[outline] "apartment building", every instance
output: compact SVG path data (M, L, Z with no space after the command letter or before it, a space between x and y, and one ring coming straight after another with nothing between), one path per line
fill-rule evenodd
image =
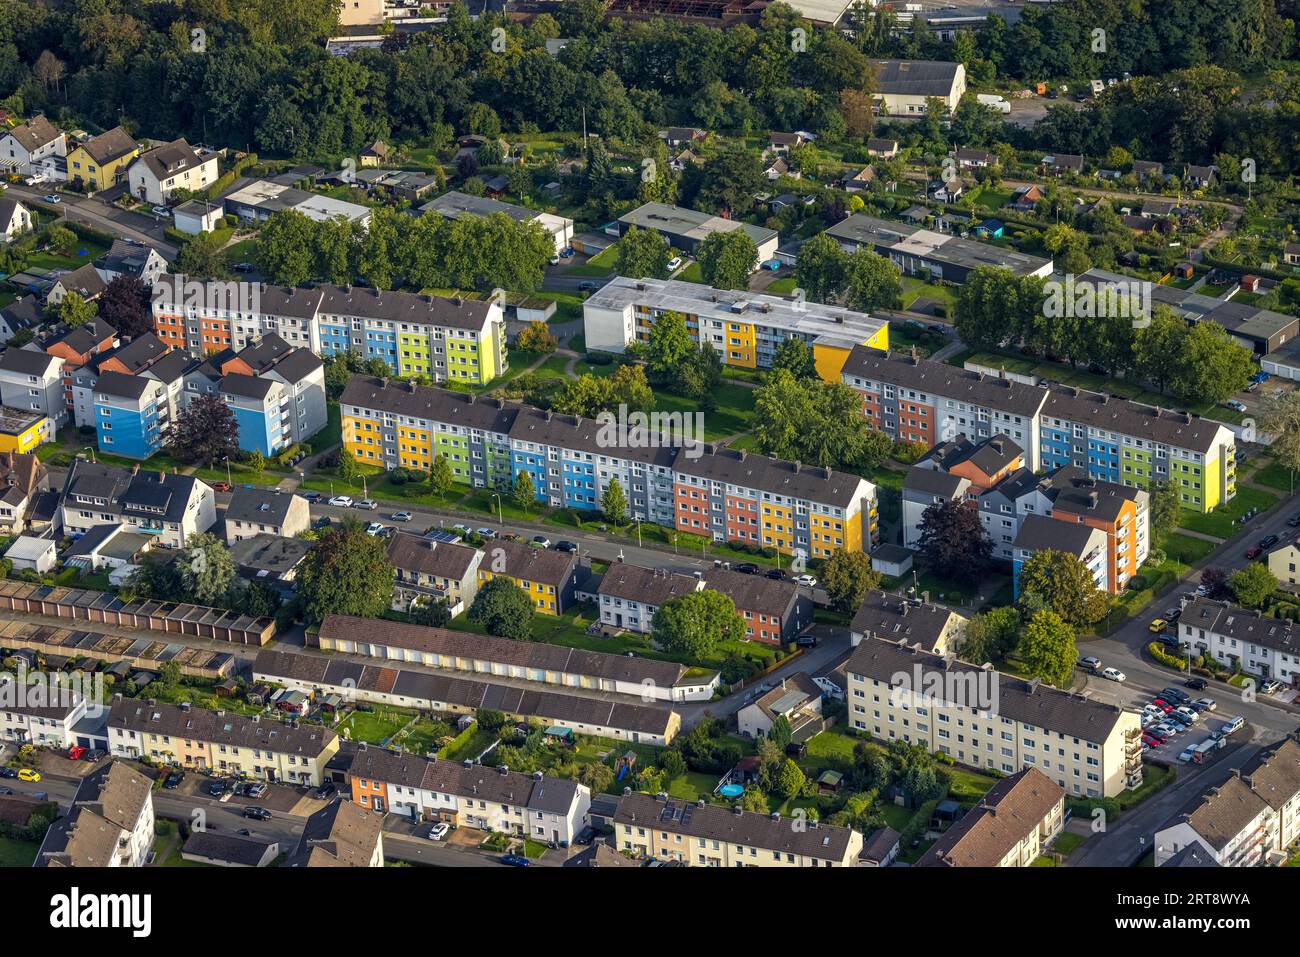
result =
M45 352L62 360L62 392L66 410L63 414L63 419L70 417L77 427L94 426L94 412L91 398L96 372L92 364L96 357L116 348L120 344L115 329L102 319L94 319L72 330L64 328L39 342ZM90 373L89 379L84 376L86 372Z
M353 757L348 776L352 801L360 807L425 821L443 821L456 826L501 833L569 846L590 822L591 789L575 781L547 776L539 772L528 774L466 762L447 761L362 745Z
M681 314L694 341L712 346L719 354L723 364L748 369L770 368L776 349L788 339L798 339L811 349L819 373L826 381L836 382L853 346L861 345L877 349L888 349L888 322L845 308L744 291L720 290L685 281L614 277L583 304L584 332L588 349L622 354L632 342L646 342L653 324L666 313Z
M353 375L341 397L343 444L360 462L390 469L400 466L429 469L437 455L446 456L457 480L479 487L503 487L522 471L530 475L540 503L595 512L610 482L616 478L627 496L631 517L720 541L740 541L817 559L840 549L868 550L877 535L877 501L875 485L855 475L707 445L682 447L666 436L647 431L618 436L603 423L498 400L476 399L444 390Z
M142 153L131 162L126 171L131 195L140 200L157 205L169 203L174 193L181 190L191 193L200 191L214 183L218 177L218 153L205 147L192 147L185 139L180 138Z
M770 579L764 575L739 573L728 569L714 568L703 576L704 587L720 593L731 599L744 624L746 639L776 646L792 642L813 623L814 604L810 593L792 581Z
M264 651L257 656L253 666L254 680L281 684L309 695L338 694L348 699L454 714L472 714L483 707L499 710L518 721L537 720L588 735L659 746L669 745L681 728L680 714L656 704L642 704L639 698L587 697L548 688L501 684L475 677L463 677L275 651ZM470 639L482 643L484 636L471 635ZM688 687L699 687L699 680Z
M1115 593L1110 577L1106 534L1099 529L1083 525L1062 524L1042 515L1028 515L1022 522L1012 546L1012 562L1014 595L1019 598L1022 568L1037 553L1048 550L1065 553L1078 559L1088 571L1096 588L1106 593Z
M1235 495L1235 440L1232 431L1220 422L1067 387L1045 388L955 368L927 359L855 347L843 370L841 380L862 394L864 414L873 427L898 439L934 445L962 434L976 442L1000 433L1025 450L1025 467L1035 472L1073 466L1086 477L1134 488L1148 488L1153 481L1174 483L1184 507L1205 513Z
M228 347L238 350L274 332L288 344L324 357L348 351L386 363L395 376L429 376L434 381L453 381L482 386L507 370L504 310L499 302L433 296L368 288L321 285L310 288L285 288L245 282L205 282L164 274L155 285L152 314L159 337L194 356L210 355Z
M1178 623L1179 643L1185 651L1213 658L1226 667L1239 669L1260 679L1272 679L1294 687L1300 687L1300 625L1285 619L1272 617L1222 601L1197 598L1186 607Z
M1036 768L1028 767L996 782L975 807L945 831L917 862L917 866L966 867L1029 867L1038 859L1043 849L1062 832L1065 821L1065 790Z
M862 834L849 828L828 826L817 822L782 818L779 813L765 814L697 802L625 791L612 821L617 849L642 856L700 867L853 867L862 848Z
M113 759L80 780L67 815L54 822L45 835L34 862L34 867L143 867L154 844L153 780L124 762Z
M914 649L906 639L891 641L872 639L859 642L845 665L849 724L883 742L900 740L945 753L961 764L1012 774L1026 767L1036 767L1072 796L1111 797L1142 782L1140 720L1135 712L995 671L990 665L980 667Z
M715 672L702 675L677 663L584 650L380 620L330 614L307 640L323 650L456 671L618 694L632 695L647 701L674 701L709 700L719 680Z
M250 406L237 398L248 393L247 389L225 389L226 383L232 380L242 383L251 378L269 384L260 409L267 428L258 430L259 440L275 451L307 440L324 428L328 421L323 361L309 349L291 346L276 333L253 338L243 349L230 355L218 353L209 360L223 378L218 389L226 398L241 425L241 447L251 451L253 443L244 444L243 425ZM207 382L206 370L202 383Z
M439 215L447 219L458 219L466 217L489 217L499 213L518 223L534 223L552 240L556 254L568 249L572 242L574 231L574 221L565 217L507 203L487 197L477 197L457 191L450 191L419 207L421 213Z
M5 407L46 416L54 423L61 424L67 421L69 412L64 393L64 362L59 357L37 349L9 348L0 357L0 403Z
M850 625L851 646L856 647L866 639L879 639L887 641L901 641L935 655L944 655L954 652L960 645L967 618L943 606L929 603L927 594L925 599L912 599L872 588L855 614Z
M95 426L98 448L102 451L126 457L144 460L160 451L167 439L172 420L167 400L167 388L157 380L114 372L99 374L94 389Z
M1162 866L1192 848L1204 853L1213 864L1224 867L1246 867L1279 864L1286 860L1287 852L1300 838L1300 746L1292 736L1273 746L1260 751L1239 769L1233 768L1220 782L1193 798L1175 817L1154 835L1156 866Z
M100 524L127 525L129 531L154 535L159 543L175 548L183 548L190 535L208 530L216 523L215 496L212 487L192 476L143 471L137 466L130 470L75 459L69 471L60 504L60 517L65 533L77 537Z
M780 237L777 231L736 220L700 212L696 210L651 201L619 217L617 227L621 236L632 225L642 230L653 230L663 237L672 248L692 254L697 246L711 235L718 232L745 231L754 242L758 254L752 268L757 268L758 264L775 256Z
M441 600L446 602L450 613L454 616L467 611L478 591L478 572L484 553L476 549L450 542L442 542L398 531L390 537L387 554L396 571L392 603L392 609L399 611L408 611L417 606Z
M107 720L109 751L113 757L135 759L146 758L155 763L172 764L197 770L206 769L229 775L242 775L271 782L319 786L324 779L324 767L339 749L338 735L322 726L282 722L257 715L251 717L224 711L213 711L117 696L114 700Z
M529 598L536 613L557 617L578 600L576 592L578 560L576 555L551 549L536 548L529 544L505 539L492 540L485 550L485 558L478 566L477 573L479 588L498 576L513 581Z

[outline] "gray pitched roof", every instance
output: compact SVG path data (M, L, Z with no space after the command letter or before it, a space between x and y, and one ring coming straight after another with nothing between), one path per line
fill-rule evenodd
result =
M841 374L884 382L932 394L1001 410L1030 418L1043 407L1048 395L1047 390L1008 379L962 370L946 364L902 353L855 346L845 364Z
M873 60L869 63L876 71L876 89L879 93L899 95L947 97L951 92L960 64L951 62L916 60Z
M247 488L238 485L233 490L226 512L226 519L261 524L281 525L287 520L289 511L295 500L300 498L294 494L277 493L273 490L258 488Z
M920 643L926 651L933 651L947 628L953 623L954 618L961 620L962 616L941 605L911 601L899 595L873 589L855 614L850 627L853 633L893 642L904 641L909 645Z

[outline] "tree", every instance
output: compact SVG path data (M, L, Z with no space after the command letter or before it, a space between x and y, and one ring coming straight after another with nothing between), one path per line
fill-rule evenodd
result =
M967 622L964 628L960 648L961 657L965 660L977 664L999 661L1016 648L1022 617L1013 606L1004 606L974 615Z
M740 143L733 143L704 165L702 184L698 196L701 207L735 213L749 208L752 203L753 194L762 190L766 181L757 155Z
M260 473L264 471L266 466L265 457L261 451L255 449L248 455L247 462L250 468L255 472Z
M1152 481L1149 485L1149 519L1152 533L1167 534L1172 532L1178 527L1181 515L1181 505L1177 486L1171 481Z
M87 300L75 291L68 291L60 303L58 309L58 319L70 328L77 328L93 320L99 311L95 302Z
M846 287L843 294L844 302L851 308L861 311L871 311L898 306L901 294L901 271L893 262L868 249L861 248L849 255L846 262Z
M818 375L812 350L805 342L796 338L787 338L779 344L773 354L771 365L772 371L786 370L797 379L817 379Z
M317 624L330 614L377 618L390 607L396 572L387 557L386 540L379 536L369 536L358 522L348 521L321 538L305 557L298 573L297 586L306 618L310 623Z
M550 354L555 352L558 347L558 342L545 322L538 320L529 323L517 335L517 347L524 351L542 354Z
M758 265L758 250L754 241L745 230L737 229L729 232L713 232L697 246L696 255L704 281L710 286L720 289L747 289L749 276Z
M722 373L722 361L720 353L712 346L707 343L703 343L687 355L684 361L678 366L669 387L674 393L698 401L702 411L711 411L716 404L713 393L721 379Z
M872 568L870 556L864 552L846 549L836 549L824 562L821 572L821 585L826 591L834 608L846 614L854 614L865 600L869 591L879 586L881 575Z
M260 228L254 259L262 275L271 283L289 286L301 284L312 277L314 269L314 235L316 231L311 220L298 211L290 209L273 214Z
M1254 365L1251 350L1237 344L1222 326L1213 321L1203 320L1193 325L1186 335L1170 385L1174 394L1185 402L1221 402L1245 387Z
M514 478L512 492L512 501L516 506L525 511L530 511L536 504L536 494L533 481L530 473L521 469Z
M676 312L664 312L657 317L649 331L646 342L639 350L645 362L651 380L658 383L670 382L682 364L697 347L687 328L684 316Z
M168 450L176 459L188 464L199 464L209 468L228 457L233 459L239 454L238 425L233 412L220 396L215 394L203 394L192 400L189 405L178 414L169 433Z
M436 496L445 496L451 489L454 482L454 475L450 464L445 455L437 454L434 459L433 465L430 471L429 480L430 491Z
M773 721L767 735L768 740L772 742L783 752L792 740L792 729L789 721L783 713Z
M823 382L819 379L796 379L786 368L769 375L767 382L755 392L756 427L754 431L763 454L823 467L847 467L859 464L866 450L868 427L862 415L860 397L844 384Z
M636 279L645 278L663 279L668 274L667 266L670 256L670 247L658 232L653 230L641 230L632 224L617 242L617 275Z
M228 277L230 273L223 251L221 238L215 234L206 233L192 237L181 248L173 265L175 273L202 279L223 279Z
M835 238L825 233L818 233L800 247L796 265L796 280L798 287L803 289L808 299L815 302L826 302L839 293L846 281L847 254Z
M446 598L437 598L430 600L425 600L415 604L410 609L411 617L415 623L426 627L446 627L452 617L451 610Z
M625 520L628 510L628 503L627 498L617 478L611 478L602 496L601 502L603 514L608 522L617 526Z
M532 600L513 580L497 575L481 586L467 615L468 623L490 635L518 640L533 640L532 623L534 612Z
M707 659L723 642L744 640L745 634L743 619L737 614L733 600L721 593L708 588L672 598L658 608L652 622L652 637L656 644L663 648L693 660Z
M608 765L600 762L592 762L584 765L579 773L579 782L589 788L593 794L600 794L604 792L614 783L615 773Z
M1221 600L1229 594L1228 574L1222 567L1211 566L1204 569L1201 574L1199 584L1206 590L1206 597L1212 600Z
M791 759L787 757L782 763L776 776L774 790L778 795L788 798L798 796L806 781L806 777L798 765Z
M341 479L350 483L356 478L359 473L359 467L355 455L349 450L343 447L338 454L338 473Z
M1105 593L1098 589L1091 572L1083 562L1073 554L1048 548L1037 551L1020 568L1018 579L1019 597L1022 607L1037 602L1043 608L1053 612L1070 625L1077 626L1089 625L1101 619L1107 611L1108 599Z
M1067 687L1071 683L1078 654L1076 646L1074 629L1061 616L1050 610L1044 609L1034 614L1025 626L1017 652L1018 657L1024 662L1029 673L1056 687Z
M200 533L189 536L177 559L183 586L195 604L216 605L226 593L234 579L236 570L234 561L224 543L210 533Z
M932 504L925 509L920 520L918 548L927 569L940 577L966 585L974 585L979 581L992 555L992 544L982 526L978 512L958 500L946 500Z
M1243 568L1232 573L1228 580L1228 585L1237 603L1245 607L1254 608L1262 608L1271 596L1277 591L1278 581L1266 564L1259 562L1251 562Z
M113 278L107 285L99 300L99 316L108 322L122 337L132 339L153 330L149 290L140 278L129 274L122 274Z
M1300 393L1294 390L1266 398L1262 404L1256 431L1270 436L1270 450L1277 462L1290 471L1293 483L1295 471L1300 470Z

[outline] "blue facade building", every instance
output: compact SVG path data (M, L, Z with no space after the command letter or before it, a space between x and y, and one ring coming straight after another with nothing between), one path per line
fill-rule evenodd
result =
M166 387L156 379L106 371L100 375L93 391L93 403L98 447L103 451L131 458L145 459L159 451L164 443L170 424Z

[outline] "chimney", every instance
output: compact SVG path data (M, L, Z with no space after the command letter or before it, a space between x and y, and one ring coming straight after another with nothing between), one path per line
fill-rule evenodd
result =
M1088 493L1088 510L1095 510L1098 504L1099 498L1098 492L1094 490Z
M139 464L135 463L132 467L131 472L132 476L138 475L140 468Z

